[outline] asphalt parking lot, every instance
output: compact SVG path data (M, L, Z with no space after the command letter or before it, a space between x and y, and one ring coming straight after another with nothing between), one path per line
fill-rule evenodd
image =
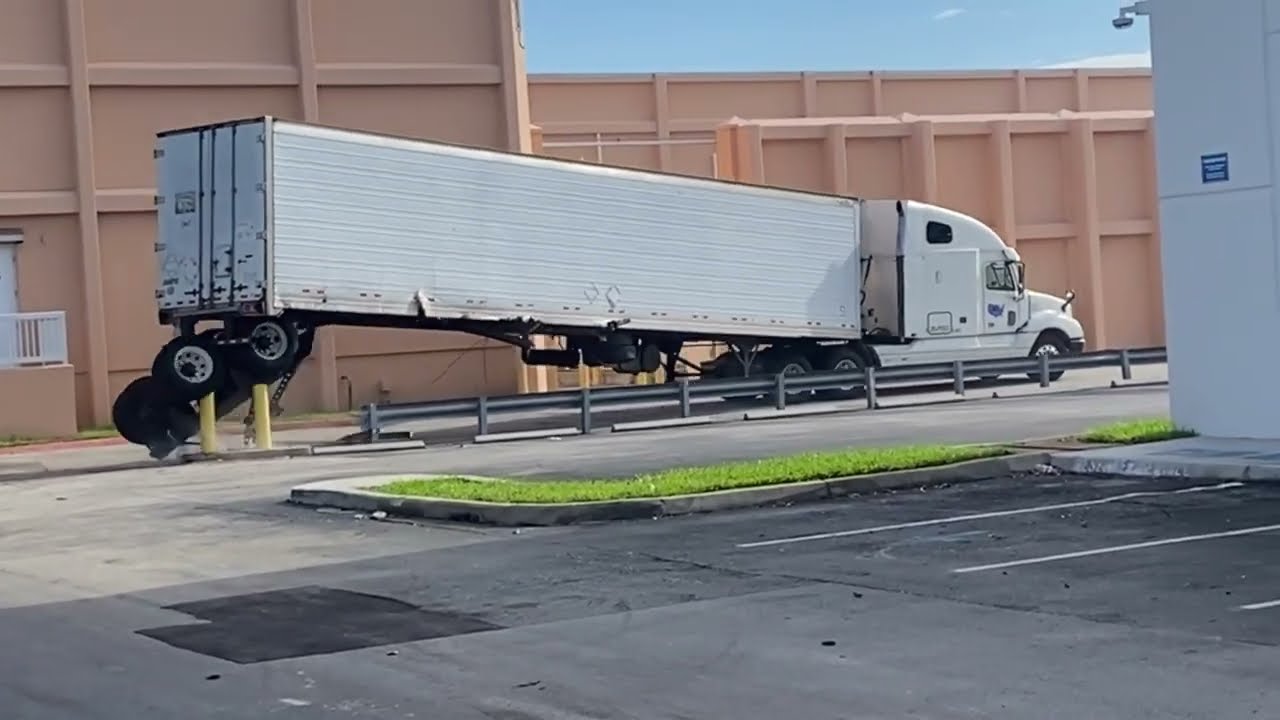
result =
M379 522L285 506L243 477L193 503L180 503L178 473L167 474L145 512L123 500L84 508L58 528L57 504L76 501L87 479L15 484L0 518L0 704L6 718L39 720L69 718L537 718L1251 718L1280 716L1280 572L1280 488L1269 485L1113 480L1046 475L730 514L519 532L440 525ZM55 536L77 538L56 549L42 544Z

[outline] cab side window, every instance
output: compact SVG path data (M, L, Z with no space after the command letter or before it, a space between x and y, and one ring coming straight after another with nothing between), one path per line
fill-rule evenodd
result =
M933 221L929 221L926 226L926 242L931 245L949 244L952 240L953 232L951 226L940 222Z
M1002 262L994 262L988 264L985 269L985 285L988 290L1003 291L1012 292L1017 290L1014 279L1008 265Z

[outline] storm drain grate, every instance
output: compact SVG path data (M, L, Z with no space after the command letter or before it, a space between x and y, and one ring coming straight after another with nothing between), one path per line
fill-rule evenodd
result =
M341 652L495 630L501 627L461 614L427 610L390 598L332 588L307 586L266 592L225 597L167 606L168 609L196 617L205 622L139 630L139 634L181 649L242 664Z

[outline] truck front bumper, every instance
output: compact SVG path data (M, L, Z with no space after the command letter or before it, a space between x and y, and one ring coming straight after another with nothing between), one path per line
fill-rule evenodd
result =
M1081 338L1070 340L1068 344L1068 350L1070 354L1075 355L1081 354L1085 352L1086 344L1085 340Z

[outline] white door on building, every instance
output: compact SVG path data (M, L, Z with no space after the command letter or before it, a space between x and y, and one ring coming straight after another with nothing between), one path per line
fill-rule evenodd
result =
M18 301L17 268L16 256L17 244L0 240L0 366L15 364L17 347L17 325Z

